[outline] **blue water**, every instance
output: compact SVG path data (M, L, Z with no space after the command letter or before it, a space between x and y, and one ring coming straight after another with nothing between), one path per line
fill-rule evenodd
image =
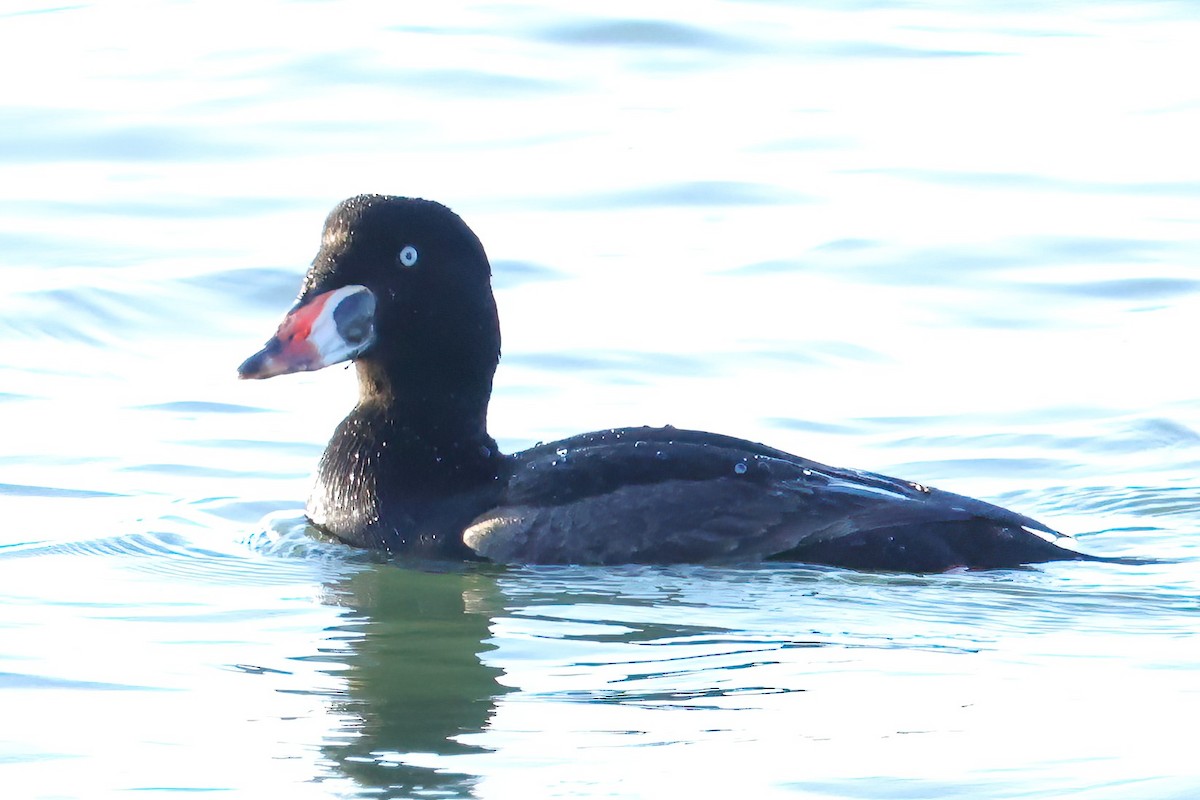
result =
M308 2L41 4L13 0L0 16L0 496L0 780L5 798L316 797L1192 798L1200 795L1200 770L1189 731L1200 712L1200 413L1193 360L1200 306L1199 14L1192 3L955 4L735 2L463 5ZM834 464L868 468L1000 502L1074 534L1088 552L1161 558L1146 566L1062 563L1009 571L902 577L795 566L728 568L502 568L390 563L310 537L301 521L311 473L330 431L354 400L353 373L341 369L244 384L233 371L273 331L317 245L323 215L341 198L367 191L426 196L452 205L482 237L494 264L505 347L489 424L506 450L609 425L667 423L743 436Z

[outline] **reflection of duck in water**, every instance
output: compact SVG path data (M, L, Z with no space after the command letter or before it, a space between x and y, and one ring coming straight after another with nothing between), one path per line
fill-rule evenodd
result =
M486 428L487 409L501 346L488 260L478 239L455 213L431 201L363 194L338 204L326 221L323 241L294 306L265 348L240 366L241 377L262 378L354 360L359 372L360 402L337 428L322 458L307 513L317 526L349 544L437 558L484 558L502 562L611 564L788 560L864 569L939 571L958 566L989 568L1088 557L1063 546L1072 540L1027 517L978 500L875 474L826 466L779 450L731 437L671 428L626 428L587 433L511 455L502 455Z
M344 655L346 696L337 701L338 711L358 719L343 737L333 737L322 751L338 765L338 770L362 786L390 790L381 796L409 796L414 787L432 793L442 790L458 796L475 778L406 763L410 754L450 756L481 751L457 736L484 731L494 710L494 699L506 691L497 681L501 670L481 664L478 654L488 647L482 643L489 635L489 613L502 604L490 596L497 591L492 577L474 572L434 573L386 568L360 571L331 588L358 614L346 627L354 630ZM404 795L389 793L402 788Z

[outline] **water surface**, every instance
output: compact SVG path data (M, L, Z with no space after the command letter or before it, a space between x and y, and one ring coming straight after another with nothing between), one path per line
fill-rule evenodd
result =
M1191 798L1200 791L1186 726L1198 716L1200 421L1192 354L1200 311L1198 17L1189 3L1010 4L701 2L569 9L547 4L428 6L280 1L195 4L158 0L141 4L7 5L0 15L0 143L0 509L0 780L11 798L169 797L199 792L248 797L972 797ZM481 236L493 261L505 347L489 424L507 451L596 427L666 423L745 436L831 463L870 468L1002 503L1075 534L1089 552L1161 558L1147 566L1055 563L1022 570L925 576L878 575L809 567L523 568L386 563L306 535L300 514L316 458L353 398L353 373L341 369L240 384L233 369L266 338L293 297L330 206L365 190L430 197L451 204Z

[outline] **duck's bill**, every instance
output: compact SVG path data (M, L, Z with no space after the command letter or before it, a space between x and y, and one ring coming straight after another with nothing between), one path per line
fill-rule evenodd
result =
M374 342L376 298L370 290L360 285L350 285L314 296L289 312L274 335L259 352L247 359L238 369L239 377L245 379L262 379L295 372L315 370L358 357Z

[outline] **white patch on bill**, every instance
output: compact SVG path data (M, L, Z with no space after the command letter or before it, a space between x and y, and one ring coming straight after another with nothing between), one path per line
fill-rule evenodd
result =
M330 365L355 357L374 341L373 329L363 340L348 343L339 329L334 317L337 307L350 297L364 293L371 295L370 290L360 285L349 285L331 292L320 312L313 321L308 340L320 356L322 365ZM373 299L370 307L374 309Z

